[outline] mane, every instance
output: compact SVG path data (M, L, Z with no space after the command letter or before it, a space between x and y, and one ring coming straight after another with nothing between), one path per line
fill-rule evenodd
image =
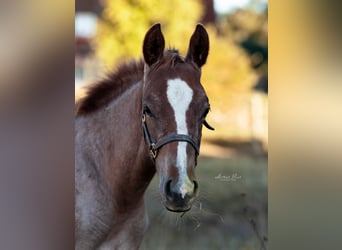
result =
M123 64L118 67L114 72L110 73L102 80L96 83L91 85L87 88L85 97L82 98L76 102L75 108L75 112L76 116L80 116L89 114L95 111L108 104L112 100L119 96L133 85L137 83L143 79L144 71L144 62L141 58L139 61L132 61ZM184 63L184 58L179 55L178 50L174 49L169 49L164 52L163 58L159 61L158 66L166 64L173 68L177 63Z
M165 64L169 66L169 67L173 67L178 63L183 63L185 62L184 58L180 56L178 50L173 48L166 50L164 53L162 60L160 60L159 64Z
M136 83L143 78L144 64L142 59L138 61L131 61L127 63L120 65L114 72L110 73L102 80L92 85L87 88L85 97L81 98L76 104L75 109L76 116L85 115L91 113L108 104L112 100L119 96L131 86Z

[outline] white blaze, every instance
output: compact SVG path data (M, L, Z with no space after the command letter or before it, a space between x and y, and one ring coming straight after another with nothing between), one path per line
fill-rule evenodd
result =
M170 104L174 112L177 129L177 134L184 134L188 135L188 132L186 120L186 113L192 100L193 95L193 91L186 82L178 78L177 79L167 80L167 97ZM178 142L177 153L177 158L176 165L179 171L179 185L182 185L179 187L183 198L187 192L187 188L191 188L193 184L189 179L187 175L187 155L186 150L187 142Z

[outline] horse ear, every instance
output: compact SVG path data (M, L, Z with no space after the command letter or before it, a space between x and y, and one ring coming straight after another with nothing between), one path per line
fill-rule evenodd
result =
M162 57L165 45L165 41L163 35L161 31L161 27L160 23L156 23L158 24L153 25L148 31L145 36L143 44L143 54L145 62L150 66L156 62Z
M191 37L188 52L186 57L186 61L193 61L199 66L197 67L202 67L206 62L209 50L209 39L208 34L203 25L199 24L197 24L196 28L192 36Z

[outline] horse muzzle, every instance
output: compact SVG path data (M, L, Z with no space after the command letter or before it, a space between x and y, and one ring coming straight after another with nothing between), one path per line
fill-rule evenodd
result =
M176 212L185 212L191 209L191 207L194 201L198 195L198 185L196 181L192 181L192 182L189 180L178 183L174 185L172 180L168 180L165 184L164 190L165 198L165 206L169 211Z

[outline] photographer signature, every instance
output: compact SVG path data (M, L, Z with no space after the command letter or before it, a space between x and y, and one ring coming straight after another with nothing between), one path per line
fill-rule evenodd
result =
M220 172L218 175L213 178L220 181L235 181L242 178L243 177L239 176L237 175L239 174L235 173L230 176L231 175L226 176L221 174Z

